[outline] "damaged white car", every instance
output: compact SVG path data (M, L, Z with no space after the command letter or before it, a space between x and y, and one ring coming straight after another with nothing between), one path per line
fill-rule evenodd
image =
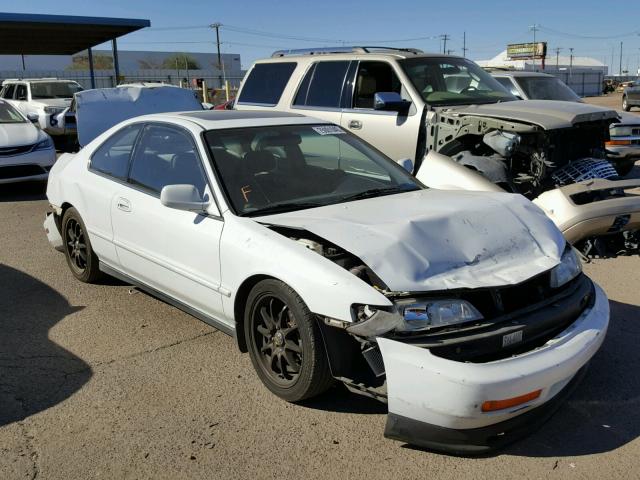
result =
M437 450L471 454L502 446L540 423L567 396L604 340L609 320L608 300L602 290L583 274L578 258L548 216L523 197L504 193L451 192L425 188L403 168L340 127L298 115L274 112L202 112L149 115L126 120L99 136L78 153L61 156L51 172L47 194L53 210L44 223L51 243L64 252L73 276L84 282L94 281L104 272L138 286L235 337L240 350L248 353L264 386L286 401L300 401L323 392L336 380L350 389L388 403L386 436Z

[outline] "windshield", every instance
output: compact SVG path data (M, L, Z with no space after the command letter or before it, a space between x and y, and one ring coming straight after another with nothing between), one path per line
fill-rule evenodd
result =
M336 125L316 125L278 126L214 130L206 132L205 137L222 184L236 213L245 216L263 215L326 205L420 189L421 185L400 166L356 137Z
M473 62L463 58L441 57L416 57L404 59L399 61L404 70L416 89L422 96L425 102L432 106L477 104L516 100L508 91L486 72Z
M35 82L31 84L31 94L33 99L71 98L73 98L74 93L84 90L79 85L73 82Z
M15 123L26 123L26 119L17 111L10 105L4 102L0 102L0 124Z
M521 89L525 92L527 99L534 100L551 100L572 101L574 102L581 101L578 95L559 79L555 77L514 77Z

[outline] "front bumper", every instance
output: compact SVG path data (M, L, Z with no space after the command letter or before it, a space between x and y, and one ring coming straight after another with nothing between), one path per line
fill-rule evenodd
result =
M562 332L539 348L501 360L484 363L462 363L435 356L428 350L385 338L378 339L386 370L389 416L385 436L434 449L456 454L480 453L497 448L523 434L552 414L554 409L578 382L581 371L600 347L605 337L609 319L609 306L605 293L596 284L594 305L583 312L578 319ZM537 390L542 390L537 398L511 408L490 412L482 412L481 405L486 401L512 398Z
M590 237L604 235L629 230L636 230L640 228L640 180L635 179L614 181L603 179L595 179L572 184L546 191L533 200L555 223L569 242L573 243Z
M55 149L51 148L52 149L31 151L20 155L0 157L0 184L28 181L43 181L47 180L49 172L56 160L56 154Z

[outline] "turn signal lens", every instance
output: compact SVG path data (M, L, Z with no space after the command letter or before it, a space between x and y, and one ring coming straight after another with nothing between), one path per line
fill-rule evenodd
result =
M629 140L612 140L605 142L606 147L607 146L624 145L631 145L631 141Z
M540 389L535 391L516 397L500 400L492 400L483 402L481 409L482 409L482 412L488 412L500 410L513 407L530 401L535 399L539 397L543 389Z

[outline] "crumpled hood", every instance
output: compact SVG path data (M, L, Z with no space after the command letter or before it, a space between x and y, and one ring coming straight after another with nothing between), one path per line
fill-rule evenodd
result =
M363 260L385 283L393 291L428 291L463 288L493 287L520 283L557 265L566 243L561 233L540 209L520 195L501 193L485 193L428 189L399 194L256 218L261 223L305 229L343 248Z
M38 141L39 137L39 130L34 125L29 122L23 123L0 123L0 147L8 147L32 145Z
M534 124L548 130L563 128L568 128L577 123L609 119L617 120L619 115L616 111L602 107L576 102L548 100L523 100L481 105L473 105L461 107L452 107L447 110L466 115L483 116Z

